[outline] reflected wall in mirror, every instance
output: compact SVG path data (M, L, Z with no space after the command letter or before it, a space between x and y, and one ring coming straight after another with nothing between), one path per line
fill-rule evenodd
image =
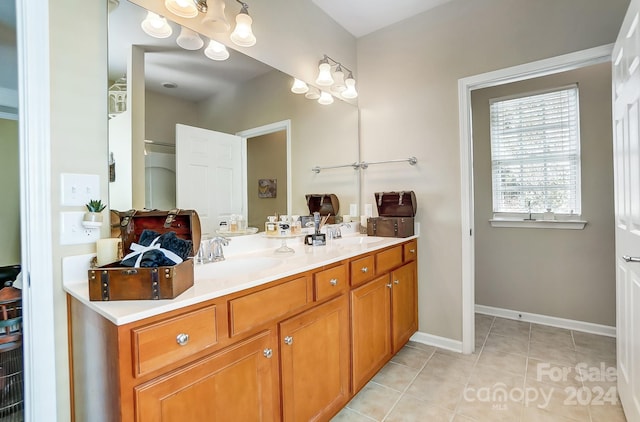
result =
M205 57L203 49L188 51L179 47L175 40L180 31L180 26L170 21L174 33L166 39L152 38L143 32L140 25L147 12L139 6L124 0L109 16L109 72L110 84L127 75L127 110L109 120L110 151L115 162L115 181L110 183L110 208L120 210L148 207L161 209L170 208L176 195L173 191L177 124L229 134L250 133L252 129L288 122L288 151L281 146L256 146L251 138L245 145L242 160L250 165L242 168L240 193L235 188L230 194L241 197L239 208L217 209L218 214L238 213L249 219L249 224L262 229L267 216L274 213L309 214L304 195L308 193L335 193L343 206L342 213L347 212L349 203L359 203L359 172L349 167L315 174L310 170L314 167L358 162L358 111L356 106L340 101L324 106L291 92L292 77L231 49L229 60L216 62ZM258 179L277 179L277 198L258 198ZM203 188L202 180L190 180L193 188L211 201L223 201L219 193ZM195 209L201 214L208 212L191 203L181 203L179 198L176 206ZM217 225L217 215L205 216ZM211 173L200 177L217 177ZM260 138L278 142L267 136ZM203 36L205 47L209 39Z

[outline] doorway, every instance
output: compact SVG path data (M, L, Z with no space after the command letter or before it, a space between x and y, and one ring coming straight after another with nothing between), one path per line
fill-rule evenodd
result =
M463 330L462 353L471 354L475 348L475 268L474 223L473 158L472 125L471 112L471 92L478 89L491 87L524 80L553 74L609 61L611 56L612 46L608 45L513 67L460 79L458 84L460 135L461 189L461 204L462 208L461 223L462 253L462 308Z

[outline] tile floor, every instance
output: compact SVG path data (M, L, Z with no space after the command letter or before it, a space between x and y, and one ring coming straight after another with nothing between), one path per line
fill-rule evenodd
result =
M347 405L332 421L367 422L375 421L396 422L426 421L481 422L488 421L529 422L546 421L624 422L625 418L617 397L615 378L615 339L601 336L477 314L476 319L476 352L472 355L463 355L410 341Z

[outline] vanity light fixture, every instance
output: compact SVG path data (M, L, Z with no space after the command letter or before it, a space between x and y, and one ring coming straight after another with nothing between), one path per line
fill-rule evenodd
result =
M309 88L307 84L303 81L296 78L295 77L291 90L294 93L299 94L303 94L309 92Z
M201 48L204 44L204 42L197 32L183 26L182 25L180 34L176 40L177 44L184 49L189 50L197 50Z
M236 26L230 37L231 41L237 45L243 47L250 47L256 44L256 38L252 30L252 19L248 13L248 4L239 0L235 0L243 6L236 17Z
M353 99L357 98L358 94L355 88L355 80L353 76L353 72L342 64L325 54L319 62L319 73L315 83L320 86L328 88L337 95L345 99ZM335 69L332 74L332 69L335 65ZM345 70L348 76L345 79ZM292 92L296 92L292 86Z
M344 73L340 64L338 64L335 71L334 72L334 83L331 87L332 92L340 93L346 90L345 80L345 76Z
M145 33L155 38L166 38L172 35L172 29L165 18L150 11L148 11L147 15L141 24L141 27Z
M319 99L318 97L318 103L324 105L328 105L333 104L334 100L333 96L329 93L325 91L321 91Z
M193 18L197 16L199 11L198 10L197 3L192 0L165 0L164 4L169 11L177 16L185 18Z
M229 58L229 53L226 46L212 39L211 39L207 47L204 51L204 53L209 59L219 61L223 61Z
M316 83L321 86L331 86L334 82L333 78L331 74L331 66L328 59L328 56L325 55L323 59L319 63L319 73L317 78Z
M214 33L224 33L230 29L230 25L227 20L224 11L226 6L223 0L208 0L206 15L201 22Z
M355 88L355 84L356 82L351 71L350 70L348 77L344 80L346 88L340 95L344 98L349 99L353 99L357 98L358 94L356 89Z
M305 98L312 100L318 100L320 97L320 92L318 88L312 86L311 88L310 86L308 92L305 93Z

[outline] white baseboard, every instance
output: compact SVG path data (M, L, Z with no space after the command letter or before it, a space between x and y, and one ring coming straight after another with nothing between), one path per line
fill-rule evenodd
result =
M437 347L455 352L462 353L462 342L455 340L426 333L418 331L419 332L414 333L410 339L412 341L428 345Z
M616 337L616 327L609 326L586 322L548 316L493 307L475 304L475 311L476 313L516 320L578 331L612 337Z

